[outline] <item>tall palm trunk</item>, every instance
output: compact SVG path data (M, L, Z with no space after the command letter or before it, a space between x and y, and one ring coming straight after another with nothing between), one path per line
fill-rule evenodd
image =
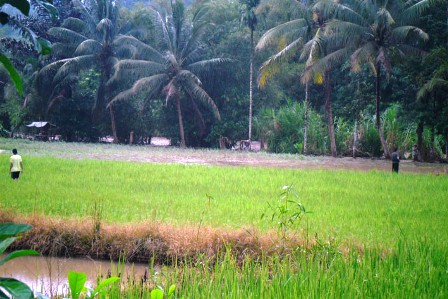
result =
M420 152L420 157L422 160L426 160L426 150L423 146L423 135L424 125L422 121L419 121L416 131L417 137L417 146Z
M97 97L97 102L94 108L94 118L99 117L100 113L103 114L104 108L105 103L109 103L111 99L111 88L105 83L111 78L111 70L112 66L106 60L101 62L102 74L100 80ZM111 127L113 139L113 143L117 143L119 142L117 133L115 116L112 105L109 105L109 109L108 107L111 123Z
M250 58L250 87L249 102L250 100L249 107L249 127L248 138L249 142L251 141L252 133L252 116L253 110L252 112L253 102L253 54L253 30L251 30L251 39Z
M110 105L109 108L109 112L111 120L111 126L113 137L113 143L118 143L118 137L116 128L116 124L115 117L113 109L113 105Z
M383 150L384 155L385 159L390 157L389 151L383 132L381 125L380 114L380 95L381 73L381 66L378 62L375 68L376 68L376 87L375 85L376 93L376 124L378 131L379 136Z
M304 114L304 135L303 154L305 154L305 156L308 152L307 143L308 145L308 104L309 98L308 100L309 95L308 86L309 88L309 84L307 81L305 84L305 91Z
M326 101L325 106L327 117L328 127L328 131L330 139L331 151L332 156L335 157L337 156L337 150L335 136L333 118L332 109L331 88L330 76L331 70L326 70L325 75L326 88L325 89L325 95Z
M353 135L353 141L352 154L353 158L356 158L357 145L358 129L358 115L356 115L355 118L354 130Z
M176 98L176 102L178 117L179 124L180 142L180 147L185 149L186 145L184 131L183 121L182 116L181 105L179 95L177 95Z

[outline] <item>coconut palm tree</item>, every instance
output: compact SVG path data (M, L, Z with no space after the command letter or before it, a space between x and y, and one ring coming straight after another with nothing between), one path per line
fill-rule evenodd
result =
M209 28L209 24L206 20L207 6L201 6L193 15L191 23L187 22L184 4L179 0L171 1L170 12L160 9L153 9L154 18L153 20L156 45L152 46L144 43L132 37L126 36L121 37L119 41L133 46L137 54L131 59L125 59L118 62L115 66L115 72L108 85L114 84L119 81L126 80L132 84L131 88L121 92L109 102L108 107L118 101L143 96L147 100L151 100L161 96L165 96L165 102L175 101L179 125L180 143L181 148L186 147L182 106L190 103L197 116L202 117L198 103L210 108L216 118L220 121L220 114L218 108L212 99L203 88L200 77L212 73L216 67L232 60L220 58L201 60L202 52L205 46L203 39Z
M244 5L244 12L242 18L245 23L248 27L250 31L250 58L249 65L250 63L249 85L250 83L249 90L249 120L248 139L250 143L252 136L252 129L253 107L253 71L254 49L254 32L256 28L258 21L255 11L256 7L260 4L260 0L240 0L240 3Z
M73 17L66 18L61 27L54 27L49 30L48 34L57 41L53 47L55 54L59 59L54 62L47 65L39 72L39 76L44 78L53 77L53 93L51 97L50 105L57 99L61 97L61 90L66 90L70 83L77 80L77 76L82 70L95 69L100 73L98 88L95 103L92 110L94 121L98 121L107 104L112 99L112 93L111 88L105 84L110 78L112 73L112 69L117 60L115 55L117 51L117 44L113 41L118 37L117 28L118 7L115 0L94 0L84 1L74 0L73 4L77 13L81 16L77 18ZM111 120L111 124L114 142L118 142L113 107L109 106L108 108Z
M261 67L258 81L261 88L266 84L268 79L280 71L280 65L293 57L297 56L300 50L300 60L305 61L307 66L313 63L314 60L323 55L319 52L323 51L321 40L321 30L313 18L312 12L309 7L296 1L297 14L303 17L286 22L268 30L260 39L256 47L257 50L261 50L272 44L282 42L286 42L286 46L280 51L269 58ZM308 133L308 108L309 104L308 91L309 84L311 81L309 77L304 77L305 91L304 139L303 146L303 153L307 155ZM316 80L321 83L321 76Z
M351 50L350 60L353 71L359 72L364 64L369 65L375 77L376 124L379 134L385 157L389 157L389 151L380 122L381 83L382 73L391 74L393 58L410 54L419 54L423 52L418 49L418 40L428 40L427 34L417 27L409 25L416 20L433 1L408 1L396 0L392 1L382 0L373 0L369 1L357 0L338 1L322 0L315 5L325 14L333 14L336 18L326 26L333 39L344 43L344 47Z
M434 145L436 130L444 136L446 149L445 150L448 155L448 100L447 96L448 92L448 48L443 47L435 49L425 58L425 62L429 65L439 65L433 72L432 75L424 85L419 90L417 94L417 106L420 111L420 119L431 127L431 137L430 158L433 159L435 155Z

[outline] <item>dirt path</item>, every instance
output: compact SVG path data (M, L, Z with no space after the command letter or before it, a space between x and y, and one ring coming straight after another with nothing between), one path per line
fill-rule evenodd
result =
M0 138L0 154L3 148L4 154L8 154L13 147L17 147L23 156L47 156L72 159L88 159L156 163L171 163L228 166L265 167L302 169L340 169L366 171L374 170L383 171L391 171L391 160L359 158L354 159L349 157L336 158L325 156L309 156L286 154L271 154L263 152L252 152L206 149L182 149L171 147L166 148L158 147L102 144L69 143L57 142L33 142ZM400 172L444 174L448 174L448 164L434 163L418 163L405 160L400 163Z

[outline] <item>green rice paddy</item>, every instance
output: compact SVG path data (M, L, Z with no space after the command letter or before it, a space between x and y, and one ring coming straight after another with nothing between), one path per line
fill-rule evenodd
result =
M209 226L234 228L254 227L264 230L272 229L272 223L260 217L268 208L268 203L275 204L284 185L293 185L299 196L299 200L308 212L302 225L307 227L310 234L318 234L324 238L351 239L368 243L391 243L398 237L438 236L447 242L448 235L445 229L448 218L448 176L405 174L396 175L383 172L327 171L321 170L299 170L264 168L206 166L196 165L158 164L89 160L71 160L48 157L24 157L25 171L18 184L10 179L6 170L1 177L0 186L1 192L0 207L24 214L36 213L53 217L80 218L92 215L95 204L101 204L103 220L109 223L128 223L155 220L177 225L196 225L201 221ZM9 165L9 155L0 155L0 165Z
M93 214L95 205L101 204L103 222L130 224L145 221L158 221L180 226L186 225L237 228L253 227L263 231L275 229L275 224L261 216L267 209L268 203L275 204L284 185L293 185L307 212L298 230L299 235L317 235L325 243L312 249L312 254L298 250L285 257L268 257L261 263L250 262L239 264L228 255L217 263L206 262L153 273L151 286L177 284L177 297L190 298L446 298L448 294L448 175L437 175L401 173L397 175L382 171L303 170L268 168L142 163L98 160L57 158L51 152L41 155L24 150L25 171L19 182L13 182L8 176L9 152L0 154L0 165L4 165L4 172L0 176L0 208L23 214L36 214L65 219L83 219ZM150 298L148 285L127 285L127 289L117 288L111 289L110 298ZM351 250L345 254L338 253L337 244L349 245L364 245L364 251ZM62 145L57 152L61 154L68 145ZM128 153L131 159L138 151Z

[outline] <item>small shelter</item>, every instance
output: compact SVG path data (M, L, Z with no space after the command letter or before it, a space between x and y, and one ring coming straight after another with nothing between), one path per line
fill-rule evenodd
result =
M38 129L38 133L34 135L34 140L39 140L46 141L54 139L54 136L51 131L51 127L55 127L56 126L48 122L38 121L40 122L33 122L30 124L26 125L27 127L32 128L36 128Z

